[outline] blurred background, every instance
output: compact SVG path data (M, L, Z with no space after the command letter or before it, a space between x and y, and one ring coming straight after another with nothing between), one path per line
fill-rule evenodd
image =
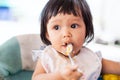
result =
M39 16L41 12L41 11L45 4L48 0L0 0L0 44L1 44L6 40L13 36L20 34L35 33L39 33ZM119 6L120 0L87 0L88 3L90 7L93 17L94 26L95 30L95 38L97 42L103 43L107 44L110 43L114 44L115 43L119 43L120 37L120 26L119 22L120 16L120 4Z
M0 0L0 45L3 43L8 39L13 36L21 34L38 33L39 33L40 29L39 24L39 16L41 12L42 9L48 0ZM120 4L119 6L120 0L87 0L87 1L89 5L93 16L93 20L95 32L95 40L97 43L106 44L119 44L120 36L120 26L119 22L120 16Z
M95 34L98 41L96 42L102 41L100 40L105 41L102 43L115 44L119 44L120 36L120 30L119 32L120 28L119 20L120 18L120 9L119 9L120 7L119 2L120 4L120 0L113 0L115 1L111 0L87 0L90 6L93 16L94 26L95 30Z
M39 22L39 16L42 9L47 1L48 0L0 0L0 45L4 43L5 41L14 36L22 34L26 34L39 33L40 29Z

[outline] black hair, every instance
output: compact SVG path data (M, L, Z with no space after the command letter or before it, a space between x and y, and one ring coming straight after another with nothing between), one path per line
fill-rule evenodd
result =
M47 28L47 24L49 20L52 16L56 16L58 13L69 14L73 14L75 16L81 16L83 19L86 27L86 31L85 40L88 44L94 37L94 32L92 18L91 12L89 7L86 1L87 0L49 0L43 9L41 15L40 19L41 23L41 31L40 36L42 41L47 45L51 44L50 42L46 37Z

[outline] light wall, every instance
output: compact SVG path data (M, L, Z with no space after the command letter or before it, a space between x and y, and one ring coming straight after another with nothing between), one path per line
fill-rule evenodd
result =
M120 0L87 0L90 6L93 16L94 25L95 31L96 36L99 36L100 38L109 42L113 42L118 39L119 41L120 39L120 30L119 32L120 28L120 19L119 21L120 17L120 9L119 9L120 7L119 2L120 4Z
M2 43L7 39L13 36L21 34L32 33L39 33L39 27L40 29L39 22L39 16L41 12L41 11L48 0L6 0L9 4L10 9L11 7L11 11L13 19L14 20L8 21L0 21L0 37L1 41L0 43ZM94 25L95 32L95 36L100 38L109 42L111 42L117 39L120 39L120 26L119 22L120 16L120 4L119 6L120 0L87 0L89 5L92 12Z

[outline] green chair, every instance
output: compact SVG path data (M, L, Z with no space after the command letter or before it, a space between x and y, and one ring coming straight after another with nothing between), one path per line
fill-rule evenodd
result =
M35 63L32 58L32 50L37 49L39 49L41 45L45 45L41 42L39 35L40 34L27 34L23 35L20 35L13 37L12 38L8 40L0 46L0 80L31 80L32 75L35 65Z

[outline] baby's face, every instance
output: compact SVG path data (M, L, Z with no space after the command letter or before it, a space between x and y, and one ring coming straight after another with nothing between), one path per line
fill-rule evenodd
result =
M84 22L82 18L82 17L77 16L77 17L71 14L70 15L66 14L58 14L58 15L51 17L51 18L48 22L47 27L47 31L46 36L51 43L54 49L55 48L58 52L63 53L64 53L66 49L67 44L71 43L73 46L73 53L76 54L77 54L78 50L79 51L83 44L85 40L85 36L86 30Z

